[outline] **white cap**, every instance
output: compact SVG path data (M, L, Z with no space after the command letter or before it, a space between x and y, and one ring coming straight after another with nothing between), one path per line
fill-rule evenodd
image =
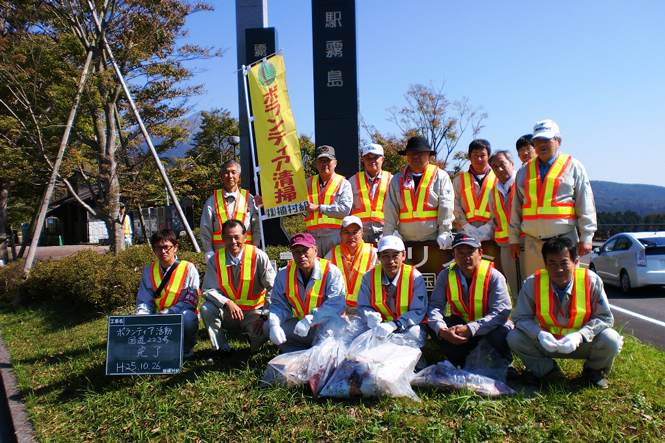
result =
M560 137L560 131L558 125L553 121L548 119L539 122L534 126L533 131L533 138L540 138L551 139L555 137Z
M355 224L359 226L362 231L363 227L362 221L359 217L351 215L350 215L343 218L341 228L344 228L352 224Z
M362 155L372 154L380 156L384 156L384 150L382 146L378 144L367 144L369 145L365 145L362 149Z
M403 241L399 237L391 235L387 235L380 239L378 246L378 253L382 252L385 250L405 251L405 247Z

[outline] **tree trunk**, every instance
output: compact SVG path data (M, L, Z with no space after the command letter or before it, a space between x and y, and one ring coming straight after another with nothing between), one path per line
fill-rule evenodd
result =
M148 234L148 232L143 214L141 205L139 205L138 208L140 221L142 230L146 243L150 243L150 238Z
M0 259L4 265L8 263L7 242L6 234L5 233L6 229L5 227L7 211L7 203L10 189L14 184L14 182L0 177Z

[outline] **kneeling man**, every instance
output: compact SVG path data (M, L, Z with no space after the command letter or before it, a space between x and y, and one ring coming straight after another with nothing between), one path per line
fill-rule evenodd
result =
M501 357L512 363L512 354L506 340L506 336L513 326L508 319L512 306L504 276L494 268L493 263L482 259L482 251L480 242L466 233L459 233L454 237L452 245L455 263L438 275L428 309L428 326L431 336L452 364L463 368L467 356L479 343L481 339L486 339ZM444 317L447 303L451 304L451 316ZM517 374L510 367L508 375L511 379Z
M176 255L178 248L176 234L171 229L160 229L153 234L150 241L155 255L158 260L147 267L143 271L136 301L137 307L135 313L140 315L151 314L181 314L184 318L184 341L183 346L184 358L192 358L194 354L194 347L197 341L198 321L197 309L199 293L199 274L194 264L180 259Z
M294 235L289 242L293 258L286 267L278 273L272 295L268 325L270 338L283 353L306 349L311 347L316 334L315 326L325 323L331 318L341 316L345 308L345 285L341 271L327 260L319 258L315 239L312 235L299 233Z
M426 285L421 274L415 267L403 263L406 257L405 246L401 239L396 236L389 235L382 238L378 244L379 258L379 263L362 277L362 281L357 301L359 315L379 337L384 338L395 332L407 333L415 339L426 338L420 326L426 313L427 301Z
M203 286L203 297L206 301L201 305L201 316L212 344L213 354L208 361L219 360L230 353L231 349L226 339L225 331L230 330L241 331L249 336L251 352L258 352L267 339L262 327L267 318L270 301L270 294L274 284L275 272L266 253L254 246L246 243L247 233L245 224L237 219L231 219L223 223L221 230L224 247L214 252L207 262L207 269Z
M568 237L556 237L548 240L543 244L542 253L546 268L538 271L527 279L519 295L516 307L511 317L515 323L515 328L508 336L509 345L532 373L531 382L550 381L563 374L553 358L585 359L583 375L592 386L605 389L609 386L604 375L609 373L615 359L621 351L623 339L612 327L613 319L601 279L594 272L578 267L578 246Z

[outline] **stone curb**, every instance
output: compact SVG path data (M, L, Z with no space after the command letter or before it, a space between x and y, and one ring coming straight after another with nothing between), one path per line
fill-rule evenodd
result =
M8 440L7 443L11 442L26 443L38 443L38 441L34 436L34 428L32 423L21 400L20 393L11 361L11 357L0 332L0 380L2 383L0 390L4 386L4 396L0 400L8 410L13 427L13 439ZM3 438L4 435L11 435L11 430L7 433L0 433L0 443L4 443L8 437ZM5 426L0 422L0 426ZM0 420L4 418L0 416Z

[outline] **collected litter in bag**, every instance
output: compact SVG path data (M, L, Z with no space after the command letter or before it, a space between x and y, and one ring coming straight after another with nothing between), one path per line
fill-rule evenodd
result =
M307 372L312 348L306 350L296 351L278 355L269 361L260 386L276 386L291 387L308 382L308 376Z
M465 388L480 395L488 397L497 397L505 395L514 395L515 391L504 383L485 376L476 374L460 369L454 367L448 360L430 366L415 374L411 382L412 386L433 386L438 388L451 390Z
M417 401L421 401L410 386L414 368L421 354L420 348L415 344L420 340L405 340L403 334L391 334L388 338L380 339L371 330L365 332L356 338L351 345L344 359L334 372L320 393L321 396L340 397L366 397L387 395L393 397L400 397L405 396Z
M464 368L467 372L484 376L505 383L507 375L508 367L511 363L500 355L487 339L482 339L474 349L466 357Z

